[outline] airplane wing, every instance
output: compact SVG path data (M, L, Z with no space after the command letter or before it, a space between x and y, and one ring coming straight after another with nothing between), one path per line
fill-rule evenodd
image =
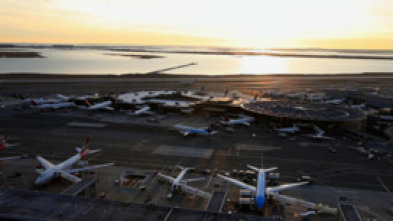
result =
M71 169L65 170L65 172L70 173L75 173L79 172L92 170L101 168L105 167L112 166L115 164L113 163L106 163L108 164L103 164L91 166L83 167L84 168Z
M101 149L97 149L93 150L89 150L88 152L88 155L93 154L100 152L101 152Z
M337 213L337 209L336 208L332 208L325 205L319 204L314 203L305 201L301 199L299 199L276 193L268 193L268 195L272 197L275 200L282 204L298 205L305 208L315 210L321 212L327 213L335 215Z
M244 122L243 125L250 126L251 125L250 122Z
M19 159L22 157L20 156L12 156L10 157L1 157L0 159L1 163L3 161L14 160Z
M6 147L8 148L18 146L21 144L19 143L13 143L15 144L6 143Z
M172 177L159 173L156 175L162 178L171 182L171 183L175 181L176 180Z
M40 156L37 156L36 159L46 168L44 169L49 169L53 167L54 167L54 165L45 159Z
M272 193L281 191L292 188L303 185L308 184L308 182L299 182L297 183L293 183L281 185L273 187L267 187L266 189L266 193Z
M210 198L211 196L211 194L198 189L194 187L192 187L183 183L181 183L180 186L182 191L183 191L189 194L197 195L204 198Z
M69 100L69 97L65 96L61 94L58 94L56 95L59 99L67 101L65 100Z
M223 179L241 188L247 189L253 192L254 193L256 193L256 187L254 186L249 185L243 182L239 181L235 179L220 175L221 174L217 174L218 177Z
M187 179L182 179L182 182L185 183L194 182L204 180L206 179L202 177L201 178L197 178Z
M114 111L114 108L110 107L106 107L104 108L105 110Z
M322 137L325 132L326 131L321 131L317 133L316 136L317 137Z
M190 133L187 131L182 131L184 132L179 132L184 136L188 136Z
M81 179L65 171L60 170L60 171L55 172L60 175L63 178L71 182L76 183L81 181Z
M314 124L313 127L317 134L323 133L322 134L325 132L319 128L319 127Z

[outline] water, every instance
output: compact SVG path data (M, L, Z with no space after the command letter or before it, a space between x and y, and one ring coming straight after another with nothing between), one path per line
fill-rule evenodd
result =
M233 74L318 74L355 73L370 72L393 72L393 60L359 59L313 58L283 57L269 56L262 55L258 56L209 55L193 54L159 53L137 52L113 52L95 49L84 49L78 48L70 50L64 49L42 48L31 48L22 50L39 52L44 58L0 58L0 73L45 73L68 74L115 74L138 73L148 73L156 70L168 68L194 62L198 64L183 68L172 70L165 73L174 74L195 74L210 75ZM164 56L164 58L148 59L141 59L126 57L105 55L109 53L138 54L147 54ZM346 54L357 55L354 52L328 51L317 52L313 51L307 53L332 54ZM374 52L363 52L360 54L387 56L392 56L393 52L384 52L378 51ZM295 53L303 53L303 51L298 51Z

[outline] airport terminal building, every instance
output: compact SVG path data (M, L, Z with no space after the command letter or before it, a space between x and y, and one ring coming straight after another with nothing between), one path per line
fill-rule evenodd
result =
M293 123L311 123L326 126L335 123L340 127L351 128L360 128L363 120L365 120L365 115L359 110L334 106L326 104L322 104L304 103L296 101L272 101L266 102L255 102L245 103L241 105L243 109L251 113L256 117L265 120L278 122L289 125Z

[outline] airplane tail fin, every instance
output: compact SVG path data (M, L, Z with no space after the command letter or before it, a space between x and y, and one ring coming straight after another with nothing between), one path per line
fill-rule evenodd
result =
M226 89L224 94L227 95L228 95L229 91L228 87L227 89Z
M91 106L91 103L87 100L84 101L86 106L89 107Z
M88 149L88 145L90 140L90 136L87 136L85 140L84 147L85 150Z
M3 143L6 143L8 138L8 133L4 133L3 138Z
M182 170L192 170L195 168L193 167L187 167L179 166L175 166L178 168Z
M82 160L83 159L89 151L88 146L90 138L90 136L87 136L85 141L83 150L80 150L80 154Z
M7 142L8 134L6 133L4 133L2 143L0 145L0 149L2 149L6 148L7 144Z
M248 168L256 172L260 172L261 171L267 173L265 172L270 172L276 170L277 168L278 167L266 168L268 169L258 168L251 165L247 165Z

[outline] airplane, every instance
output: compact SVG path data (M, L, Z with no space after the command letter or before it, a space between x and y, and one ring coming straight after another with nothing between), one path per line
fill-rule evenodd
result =
M224 93L224 94L211 95L213 96L211 97L228 97L229 91L229 89L227 88Z
M256 187L237 180L229 177L218 174L217 175L218 177L227 181L241 188L250 190L251 191L255 194L255 199L256 205L258 209L262 209L264 206L266 202L266 197L268 197L273 193L281 191L302 185L308 184L308 182L302 182L282 185L278 186L270 187L266 187L266 173L273 171L277 169L277 167L270 168L266 169L260 169L256 167L249 165L247 165L248 168L258 173L257 176L257 185Z
M95 105L91 105L86 99L85 102L85 103L87 107L82 107L82 109L87 110L106 110L113 111L114 109L115 108L109 106L112 105L112 101L106 101L94 104Z
M306 100L313 101L321 101L325 99L325 97L314 94L309 95L307 94L306 93L305 98Z
M237 124L242 124L248 126L250 126L250 123L254 121L254 118L252 117L251 117L246 116L242 117L238 119L230 119L227 117L225 117L225 120L220 122L220 123L225 125L228 126L233 126Z
M57 94L57 97L60 99L45 99L41 98L37 99L31 98L26 98L22 95L20 95L21 100L22 98L23 103L28 104L30 103L34 105L48 104L52 104L64 102L69 100L69 98L63 95L59 94Z
M176 124L174 127L174 129L178 131L184 136L186 136L194 134L211 135L215 134L218 132L212 130L211 127L207 128L197 128L186 126L180 124Z
M208 198L210 197L210 194L200 190L194 187L187 185L187 183L197 181L203 180L206 178L203 178L183 179L188 170L194 169L192 168L187 168L179 166L177 166L181 171L177 176L176 178L160 173L156 174L160 177L168 181L171 185L170 193L168 194L168 198L171 198L174 191L182 190L182 191L186 192L203 197Z
M1 142L0 146L0 150L4 150L5 149L13 146L17 146L19 144L11 144L7 143L8 135L6 132L3 136L2 142ZM0 157L0 162L5 161L19 159L22 157L20 156L11 156L9 157Z
M32 107L35 109L42 109L40 110L49 109L55 110L63 108L69 108L76 107L76 104L71 102L59 103L51 103L37 104L33 99L31 103L34 105Z
M150 111L150 107L148 106L144 106L146 107L143 107L137 110L133 109L127 112L127 114L134 116L146 115L150 115L154 114L154 113Z
M332 100L322 101L322 103L327 104L332 104L337 105L341 104L346 100L344 99L334 99Z
M335 137L324 136L325 131L318 127L319 126L313 125L313 127L316 132L316 134L312 135L312 138L322 140L333 140L334 138Z
M350 105L350 108L359 109L367 107L366 106L366 104L364 103L362 104L354 105Z
M86 157L87 153L88 154L96 153L102 150L88 150L89 136L85 142L84 148L76 147L77 154L59 164L55 165L40 156L35 157L42 165L46 169L36 178L35 183L37 185L41 185L46 183L56 177L62 177L62 178L72 182L79 182L82 180L71 173L74 173L92 170L100 168L114 165L114 163L110 163L92 166L89 166L76 169L72 169L72 166L79 162Z
M223 175L217 174L218 177L227 181L241 188L249 190L255 195L255 200L257 209L262 209L265 205L267 198L272 198L277 200L280 202L287 204L294 204L301 205L310 209L320 210L326 212L336 213L337 209L325 207L319 204L316 204L287 196L279 194L278 192L299 186L305 185L310 182L300 182L281 185L277 186L269 187L266 186L266 173L270 172L277 169L277 167L270 168L266 169L262 169L249 165L247 165L248 168L256 172L257 172L257 186L250 185L240 181Z
M275 130L279 132L291 133L295 133L299 131L300 130L299 127L297 127L294 123L292 127L280 128L276 128Z

